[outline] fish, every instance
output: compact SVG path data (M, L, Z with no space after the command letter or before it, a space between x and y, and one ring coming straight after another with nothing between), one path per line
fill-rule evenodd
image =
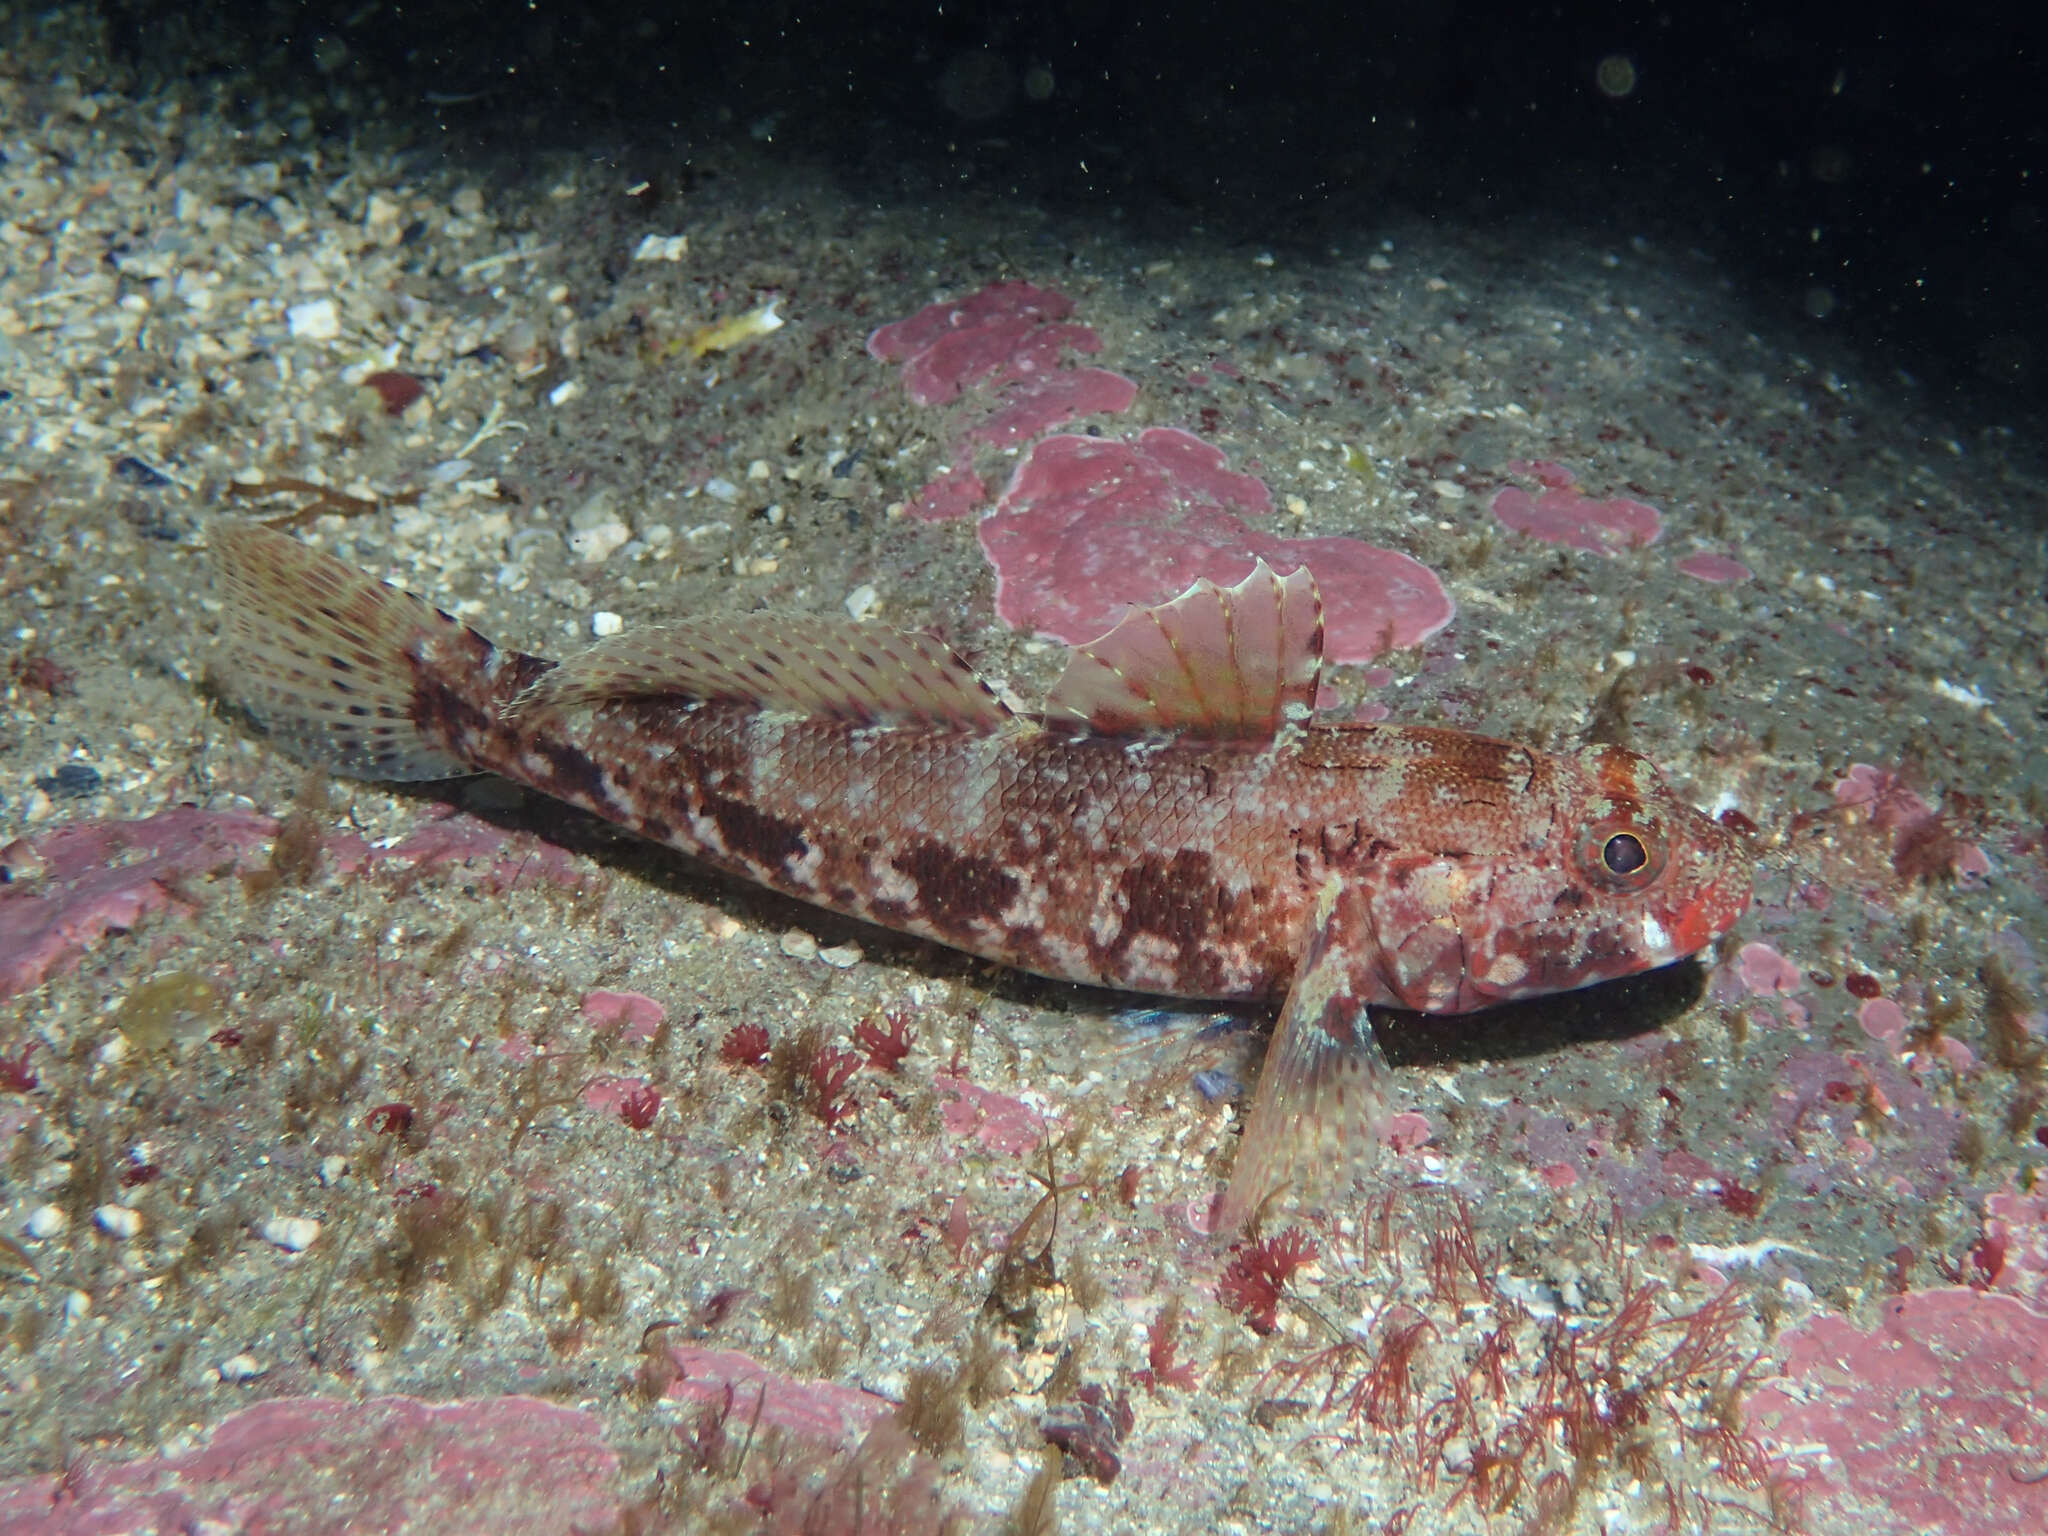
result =
M1368 1008L1453 1015L1636 974L1698 953L1736 923L1749 902L1753 863L1741 838L1680 798L1646 757L1611 743L1558 754L1440 726L1319 720L1312 711L1323 668L1321 594L1306 568L1282 574L1261 559L1235 586L1200 579L1172 601L1132 609L1101 639L1075 647L1038 711L1015 708L940 639L849 620L801 615L698 616L618 634L560 662L502 647L430 604L271 527L222 518L209 533L225 605L226 689L288 755L343 775L396 782L493 773L791 898L1043 976L1137 993L1278 1007L1278 1017L1212 1227L1236 1232L1274 1204L1324 1197L1373 1157L1393 1097Z

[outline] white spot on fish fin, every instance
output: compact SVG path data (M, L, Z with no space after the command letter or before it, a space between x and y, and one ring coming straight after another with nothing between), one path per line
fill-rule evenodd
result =
M1045 701L1047 719L1084 721L1101 735L1128 735L1170 731L1207 738L1271 738L1289 721L1309 718L1322 664L1322 608L1314 578L1305 567L1282 578L1261 559L1246 578L1228 590L1203 577L1170 603L1134 610L1106 635L1078 649Z
M964 661L937 639L829 618L784 615L753 615L737 618L706 618L632 632L598 644L548 673L516 700L506 713L600 703L619 698L664 696L701 701L743 701L768 709L871 725L931 725L993 730L1007 723L1012 714Z
M226 603L226 637L230 664L222 681L226 688L293 757L356 777L417 781L451 777L473 771L422 730L412 716L416 676L412 650L441 634L461 635L465 628L421 599L396 589L275 529L223 518L209 525L209 544Z
M1370 934L1342 898L1342 882L1333 876L1319 894L1304 949L1265 1060L1235 1164L1214 1230L1231 1236L1268 1201L1284 1194L1293 1202L1342 1190L1376 1153L1388 1108L1388 1067L1372 1033L1365 1009L1366 981L1377 963Z

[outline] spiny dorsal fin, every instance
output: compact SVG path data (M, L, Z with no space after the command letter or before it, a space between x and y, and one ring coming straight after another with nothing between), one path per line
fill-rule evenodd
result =
M873 724L999 728L1012 716L974 671L942 642L930 637L826 618L760 614L734 618L703 618L629 633L600 643L551 671L513 702L506 713L590 705L627 697L669 696L700 701L743 701L767 709Z
M1048 720L1083 721L1101 735L1131 735L1168 731L1211 738L1270 738L1288 721L1308 718L1322 665L1322 609L1314 578L1305 567L1282 578L1260 558L1247 578L1226 589L1203 577L1169 603L1131 611L1108 635L1080 647L1045 700Z
M231 665L221 683L297 759L359 777L414 781L438 779L473 772L413 719L416 650L439 634L461 634L463 626L434 607L281 532L244 521L221 519L208 526L209 546L225 598L225 636Z

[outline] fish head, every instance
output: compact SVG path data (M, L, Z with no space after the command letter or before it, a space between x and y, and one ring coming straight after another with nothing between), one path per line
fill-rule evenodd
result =
M1528 781L1512 816L1472 815L1446 828L1434 848L1415 848L1369 900L1378 974L1375 1001L1432 1013L1470 1012L1505 1002L1571 990L1658 968L1700 951L1729 929L1748 907L1753 862L1743 839L1682 800L1645 756L1604 744L1566 755L1519 753Z
M1600 744L1557 759L1550 826L1518 871L1496 871L1491 912L1478 912L1466 939L1476 974L1465 999L1479 1005L1569 990L1661 967L1701 951L1735 924L1749 904L1753 862L1743 838L1680 798L1647 757L1618 746Z

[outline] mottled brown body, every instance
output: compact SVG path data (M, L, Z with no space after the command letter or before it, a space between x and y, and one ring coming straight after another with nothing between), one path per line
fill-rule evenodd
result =
M460 757L736 874L805 901L1043 975L1123 989L1210 999L1277 1000L1292 981L1309 904L1331 875L1385 887L1388 902L1413 902L1414 870L1453 855L1492 886L1559 843L1561 760L1470 733L1394 725L1291 726L1269 741L1102 737L1020 718L995 733L801 719L741 704L630 698L579 711L502 711L536 673L530 657L502 664L465 633L471 656L423 655L418 723ZM1468 884L1458 959L1490 952L1488 906ZM1366 1000L1428 1007L1390 943L1388 970ZM1557 957L1566 969L1584 959L1582 944ZM1543 899L1573 898L1552 878Z
M699 620L622 637L560 664L505 651L432 608L277 534L224 524L218 531L242 696L298 754L362 776L410 779L489 770L789 896L1037 973L1121 989L1213 999L1286 1002L1224 1213L1234 1224L1272 1192L1356 1159L1386 1105L1385 1069L1361 1013L1369 1003L1448 1013L1595 983L1690 955L1734 922L1748 901L1747 863L1729 833L1674 796L1645 758L1611 745L1562 756L1434 727L1313 723L1308 716L1320 665L1320 603L1310 576L1258 568L1234 588L1200 583L1075 653L1040 717L1015 714L937 641L818 618Z

